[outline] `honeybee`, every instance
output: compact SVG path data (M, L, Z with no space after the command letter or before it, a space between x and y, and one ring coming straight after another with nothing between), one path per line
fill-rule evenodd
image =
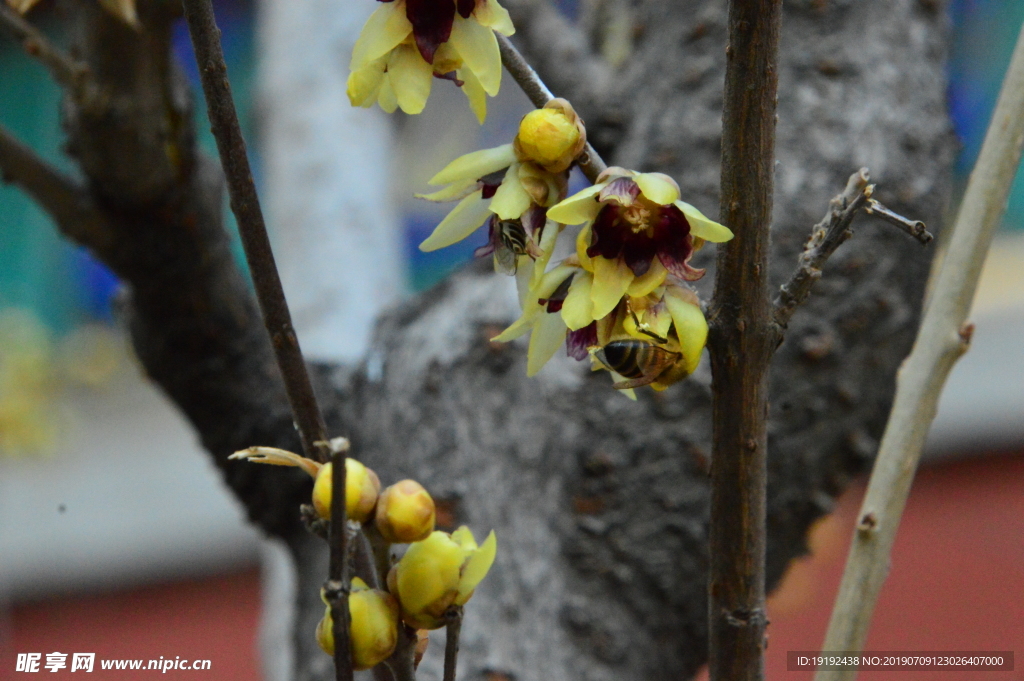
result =
M656 382L665 387L680 380L687 375L683 354L669 350L649 341L632 338L612 340L596 351L595 355L606 367L628 379L614 383L613 387L617 389L627 389L645 386Z
M509 275L516 275L519 256L527 254L528 250L527 234L520 220L495 220L494 229L497 237L494 241L494 259L497 270Z

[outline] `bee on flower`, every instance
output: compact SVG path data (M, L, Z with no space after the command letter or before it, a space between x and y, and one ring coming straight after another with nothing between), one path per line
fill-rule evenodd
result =
M463 90L476 117L482 123L486 116L486 96L495 96L499 91L502 67L495 31L510 37L515 30L507 12L496 0L382 0L382 5L370 16L355 44L351 60L347 90L352 106L370 107L376 102L389 114L400 108L407 114L421 113L429 96L434 78L452 80Z
M615 376L615 388L631 392L633 388L648 385L660 390L690 374L697 366L706 340L707 325L697 299L685 282L699 279L704 273L688 265L691 255L707 241L722 242L732 239L732 232L681 200L677 183L661 173L643 173L612 167L601 174L596 184L548 209L548 219L565 224L584 224L576 239L576 253L537 279L526 297L522 316L493 340L505 342L530 332L527 373L534 376L564 342L568 355L581 360L591 356L596 369L607 369Z
M542 272L554 246L557 230L545 230L547 209L562 200L567 192L569 168L586 144L585 127L567 100L553 99L543 108L528 113L522 120L513 143L470 153L455 159L430 180L431 185L448 185L435 193L417 196L434 201L461 200L420 246L422 251L433 251L461 241L486 222L489 230L488 243L476 252L478 256L493 254L497 270L513 274L525 258L537 260Z

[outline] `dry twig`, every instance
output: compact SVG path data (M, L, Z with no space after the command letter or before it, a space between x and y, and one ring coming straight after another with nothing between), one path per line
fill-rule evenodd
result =
M1024 32L1022 28L987 134L960 207L945 257L937 264L938 271L913 349L898 373L896 395L861 509L836 602L822 650L855 653L863 648L876 600L889 568L890 553L928 429L934 417L942 387L956 360L968 349L973 326L965 323L989 245L1005 209L1006 201L1024 148ZM816 681L852 680L857 670L821 670L817 672Z
M446 641L444 661L443 681L455 681L456 677L457 658L459 649L459 640L464 609L460 606L453 606L445 613L446 625Z

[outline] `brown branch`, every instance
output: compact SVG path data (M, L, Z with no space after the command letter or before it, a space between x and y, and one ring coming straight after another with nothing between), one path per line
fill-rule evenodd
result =
M344 438L338 438L330 442L332 453L332 499L330 513L331 518L329 544L330 552L328 579L325 589L331 609L333 624L335 675L336 681L353 681L353 666L349 641L349 631L351 626L349 604L350 580L348 567L350 545L346 515L347 488L345 462L350 443Z
M42 33L4 2L0 0L0 26L6 29L16 40L20 41L25 52L43 64L57 83L67 88L83 107L88 108L98 100L98 89L86 64L72 57L57 47Z
M871 197L874 186L869 184L868 168L862 168L850 177L844 190L830 201L829 209L824 218L813 228L811 236L799 258L799 265L787 283L783 285L774 303L774 316L776 324L785 329L797 308L806 301L814 284L822 275L822 269L828 258L853 234L849 229L853 219L859 211L876 216L910 234L926 245L934 238L926 230L923 222L910 220L890 210Z
M768 259L773 189L781 0L730 0L723 120L720 220L734 231L736 237L719 249L715 292L711 309L709 345L713 377L713 449L711 475L709 607L709 668L711 681L750 681L763 678L763 655L766 625L765 602L767 440L766 433L769 363L780 333L774 322L768 287Z
M95 204L87 191L41 158L31 149L16 139L10 131L0 124L0 176L4 181L18 185L49 213L64 234L82 245L101 251L109 247L115 237L106 215Z
M900 215L892 211L874 199L868 199L867 206L863 209L865 213L873 215L897 227L911 235L923 244L929 244L933 239L933 235L926 230L926 226L924 222L917 220L911 220Z
M506 69L537 109L541 108L549 101L555 97L536 72L528 63L523 56L507 37L496 33L502 61ZM583 152L577 160L580 169L591 183L596 182L597 176L607 168L606 164L589 142L585 146Z
M567 19L550 0L516 0L505 3L515 23L517 38L538 66L567 98L576 101L583 109L596 111L600 109L602 96L607 92L614 76L613 68L592 50L588 36L575 24Z
M325 462L326 453L320 444L327 440L324 423L293 326L271 248L232 98L220 38L210 0L184 0L184 12L195 52L207 104L209 117L229 189L231 207L237 219L240 235L266 328L271 340L306 457Z
M457 658L459 650L459 640L464 609L460 606L454 606L445 612L446 626L446 641L444 661L443 681L455 681L456 677Z
M799 258L798 268L787 283L783 285L775 302L774 320L780 327L785 328L799 305L806 301L815 282L821 277L824 264L840 245L853 234L848 230L856 213L867 205L871 192L868 169L862 168L850 176L844 190L830 201L829 210L823 219L814 227L810 238Z

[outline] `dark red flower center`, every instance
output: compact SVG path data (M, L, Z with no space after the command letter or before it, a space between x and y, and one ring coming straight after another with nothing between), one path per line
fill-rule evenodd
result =
M637 277L648 272L655 255L669 271L685 279L691 278L687 275L689 268L686 262L692 254L693 250L689 224L681 210L675 205L662 206L640 196L627 205L608 203L601 209L593 224L591 242L587 250L587 256L611 259L621 258Z

